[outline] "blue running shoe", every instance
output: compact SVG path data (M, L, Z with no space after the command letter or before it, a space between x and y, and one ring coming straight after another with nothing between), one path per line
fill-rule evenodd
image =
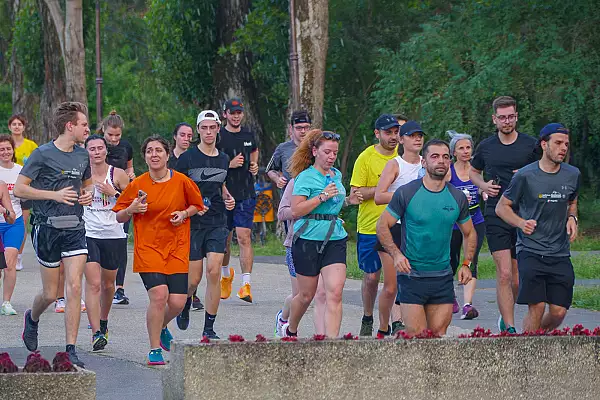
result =
M155 365L165 365L165 361L162 354L162 349L158 348L160 349L151 349L148 355L148 365L152 366Z
M507 327L501 315L498 320L498 327L500 332L503 332L507 330Z
M168 352L169 350L170 352L171 345L171 341L173 338L168 328L169 327L166 327L162 329L160 337L160 344L161 348Z
M33 351L37 350L38 344L38 324L33 321L31 318L32 309L28 309L24 314L24 326L22 334L22 339L26 347L29 351Z

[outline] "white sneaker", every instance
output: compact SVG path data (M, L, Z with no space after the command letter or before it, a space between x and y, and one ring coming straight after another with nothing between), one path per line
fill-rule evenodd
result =
M18 257L17 261L16 268L17 271L21 271L23 269L22 260L22 254L19 254Z
M276 315L275 338L281 338L283 337L283 333L282 328L283 327L285 323L281 321L282 311L280 309Z
M84 299L81 299L81 312L85 312L86 311L86 307Z
M65 309L66 303L64 298L60 298L62 299L57 299L55 302L55 313L64 313L65 311Z
M286 323L282 325L281 330L281 337L287 337L287 329L289 325L289 323Z
M14 309L9 301L5 301L0 308L0 315L17 315L17 313Z

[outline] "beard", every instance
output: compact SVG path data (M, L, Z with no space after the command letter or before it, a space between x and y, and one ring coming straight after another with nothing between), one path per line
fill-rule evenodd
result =
M431 168L427 168L427 173L431 179L439 181L444 180L447 174L448 170L446 167L443 172L439 171L438 170L437 172L435 167Z
M504 125L500 128L499 129L500 132L507 135L513 132L515 128L515 124L511 124L509 125Z

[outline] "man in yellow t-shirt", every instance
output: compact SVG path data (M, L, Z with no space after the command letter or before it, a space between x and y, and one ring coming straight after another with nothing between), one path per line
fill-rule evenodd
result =
M361 153L355 163L350 184L353 191L360 191L363 197L363 202L359 207L357 222L357 252L359 267L364 273L362 287L363 315L360 332L360 336L372 336L373 326L373 311L379 283L382 265L381 261L375 246L377 242L376 229L376 224L386 205L376 205L374 199L375 189L385 166L387 162L397 156L397 146L399 142L399 129L400 125L396 117L390 114L383 114L376 120L374 133L380 143L370 146Z

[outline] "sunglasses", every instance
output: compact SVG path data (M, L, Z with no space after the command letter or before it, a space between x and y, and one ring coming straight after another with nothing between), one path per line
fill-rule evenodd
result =
M322 133L322 137L327 140L334 140L339 142L341 138L339 134L333 132L327 131L323 131Z

